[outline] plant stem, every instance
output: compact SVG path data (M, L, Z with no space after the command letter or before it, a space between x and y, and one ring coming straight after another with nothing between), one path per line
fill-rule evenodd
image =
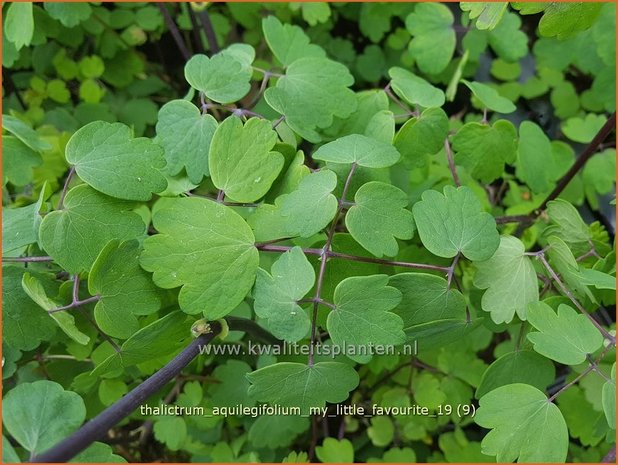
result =
M414 114L414 111L412 110L405 104L395 96L391 89L390 82L383 90L391 100L395 103L406 112L407 116L410 116Z
M25 263L32 262L52 262L54 258L47 256L32 256L30 257L2 257L2 262L21 262Z
M569 170L558 182L555 188L547 197L535 212L535 216L539 216L545 209L548 203L558 197L574 177L584 166L589 159L593 156L600 145L616 126L616 114L615 111L597 133L593 139L579 156Z
M65 311L71 309L91 303L96 302L100 300L100 296L97 295L80 301L74 301L70 304L60 307L49 310L48 311L49 314Z
M494 217L497 224L520 223L527 223L533 221L533 217L532 213L527 215L511 215Z
M445 151L447 156L448 163L454 182L457 187L461 187L461 182L457 173L453 155L451 147L447 137L444 142Z
M104 437L108 430L117 424L129 415L155 393L170 381L179 375L184 368L200 353L200 347L209 344L222 328L217 322L211 323L212 333L200 335L195 339L180 353L166 365L112 405L84 425L70 436L40 455L33 457L32 462L39 463L54 463L67 462L89 446L95 441Z
M179 50L185 61L189 60L191 56L189 52L177 26L174 22L167 9L165 3L161 2L155 3L161 12L165 22Z
M314 300L312 319L310 349L308 365L313 367L314 361L314 354L317 332L317 320L318 308L321 298L321 292L325 274L326 264L328 260L331 247L338 221L343 210L343 202L345 202L346 195L351 184L351 180L357 168L357 163L352 163L342 191L342 195L338 202L338 208L327 235L327 240L320 253L321 260L318 275Z
M278 119L273 122L272 128L273 130L276 129L277 126L285 120L285 115L281 115Z
M185 4L192 26L192 30L198 53L204 53L204 47L200 33L200 29L195 13L193 9L190 4Z
M613 336L602 326L592 316L579 302L558 276L547 260L544 253L538 253L537 257L546 269L554 281L562 291L577 308L580 312L586 316L596 328L600 331L603 336L611 342L611 344L615 346L616 342L616 338Z
M378 258L357 256L332 251L328 251L326 255L330 258L337 258L360 262L379 264L381 265L396 266L408 268L422 269L447 273L451 267L419 263L401 261L387 260ZM270 252L285 252L291 250L294 246L288 246L272 245L265 243L261 244L256 244L256 248L263 251ZM308 255L322 255L322 249L310 248L302 248L303 252Z
M57 208L57 210L59 210L63 209L64 204L64 200L68 191L68 188L71 181L75 173L75 167L73 166L72 165L67 176L62 190Z
M217 42L216 35L211 22L210 17L208 13L207 8L203 8L198 14L200 18L208 43L211 54L217 54L220 50Z

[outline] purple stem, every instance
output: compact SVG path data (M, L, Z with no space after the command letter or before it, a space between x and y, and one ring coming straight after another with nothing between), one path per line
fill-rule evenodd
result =
M5 262L52 262L54 258L47 256L34 256L32 257L2 257L2 261Z
M461 182L457 173L453 154L449 143L448 138L446 138L444 144L448 162L449 168L451 172L454 182L457 187L461 187Z
M75 167L71 166L63 187L57 208L57 210L59 210L63 209L65 196L67 195L69 185L75 173Z

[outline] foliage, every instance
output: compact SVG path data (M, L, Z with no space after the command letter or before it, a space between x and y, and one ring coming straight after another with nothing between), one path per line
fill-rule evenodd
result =
M615 4L591 3L464 2L458 3L54 3L4 2L3 8L3 426L3 462L26 461L45 451L156 373L193 341L191 327L230 326L156 394L72 460L79 462L304 462L315 459L324 462L598 462L615 446L615 220L613 214L615 175ZM161 415L141 408L165 405L193 409L193 414ZM299 411L253 414L268 407Z

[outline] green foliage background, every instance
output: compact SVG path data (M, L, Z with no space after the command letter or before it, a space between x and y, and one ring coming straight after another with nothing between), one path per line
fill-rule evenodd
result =
M615 4L605 3L254 3L197 4L3 3L3 130L2 134L3 238L3 462L25 461L60 441L162 367L191 340L191 325L200 318L241 317L289 343L351 345L418 343L418 355L202 355L147 404L206 408L267 403L307 408L332 404L390 407L427 406L432 416L250 417L146 416L137 411L73 461L326 462L599 462L615 444L615 135L608 136L555 200L544 202L615 110ZM234 331L214 344L246 348L253 334Z

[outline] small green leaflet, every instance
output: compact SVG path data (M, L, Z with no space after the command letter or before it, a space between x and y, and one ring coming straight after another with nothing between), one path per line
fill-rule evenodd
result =
M603 3L595 3L577 2L569 3L551 2L545 4L543 16L539 23L539 31L542 36L547 37L556 37L561 40L572 36L579 32L587 29L591 27L598 15ZM521 10L521 14L528 14L524 6ZM516 6L517 9L522 8Z
M278 80L275 87L271 87L266 90L264 96L268 105L281 114L285 116L285 120L289 127L305 139L311 142L318 142L322 139L316 130L329 127L333 122L334 117L347 118L356 110L357 104L354 92L348 88L353 84L354 80L347 67L339 63L326 58L314 57L304 57L296 60L287 67L286 74Z
M248 437L249 442L255 447L261 448L266 447L274 449L288 446L293 443L298 436L308 430L311 421L305 417L286 415L264 415L259 417L251 426L249 430Z
M316 454L321 463L354 463L354 445L347 439L339 439L341 440L329 437L325 438L321 446L316 447Z
M76 26L82 22L89 19L92 13L92 8L88 3L84 2L69 3L57 2L43 4L46 12L53 18L59 20L62 24L68 28Z
M498 324L511 322L516 313L521 320L526 320L528 304L539 301L539 292L536 272L530 258L525 255L525 245L517 238L509 235L500 237L500 245L492 257L485 261L475 263L477 272L474 278L474 285L481 289L487 289L482 298L481 303L482 309L490 313L493 321Z
M250 91L250 80L253 72L251 65L255 57L255 50L248 44L234 44L209 58L202 54L195 55L186 63L184 72L186 81L195 89L202 92L210 99L222 104L232 103L244 97Z
M20 457L16 452L11 443L3 434L2 437L2 463L20 463L21 461Z
M616 429L616 365L615 362L612 366L611 375L611 381L606 381L603 386L602 391L602 400L603 408L609 427L614 430Z
M475 397L480 398L489 392L495 389L509 384L518 383L529 384L542 391L553 382L555 378L555 368L553 363L548 359L531 350L519 350L514 352L510 352L496 359L483 374L482 380L476 391Z
M322 58L326 55L323 49L317 45L310 44L310 40L300 27L292 24L283 24L274 16L268 16L262 20L262 27L265 39L274 56L286 67L298 59L305 57L313 57Z
M439 3L419 3L406 19L406 29L414 36L409 46L410 52L416 60L418 66L423 73L432 74L437 74L443 71L451 60L455 49L456 41L456 35L453 26L454 19L453 15L448 7Z
M401 292L395 288L388 286L388 275L372 275L346 278L337 285L334 294L334 300L335 308L328 314L327 327L329 333L334 344L343 346L366 347L371 344L382 345L397 345L403 343L406 339L403 329L403 321L399 316L391 312L401 301ZM364 354L351 355L347 357L359 362L368 361L370 357Z
M359 377L355 370L349 364L338 362L319 362L312 366L299 363L281 362L260 369L248 374L247 377L252 384L249 389L249 394L259 401L291 407L299 407L302 414L307 414L310 407L324 407L326 402L335 403L344 401L352 390L358 386Z
M48 312L60 306L61 305L49 298L43 285L38 278L26 272L22 278L22 286L27 295L44 310ZM90 341L90 337L85 334L78 329L75 324L75 319L68 309L67 311L48 313L49 317L56 321L58 325L65 334L79 344L85 345Z
M83 399L76 393L64 390L60 384L46 380L42 380L31 383L22 383L10 390L5 396L2 403L3 411L3 422L7 432L22 446L32 453L41 453L68 436L82 424L86 416L86 410Z
M6 185L9 182L16 186L24 186L32 182L33 178L32 168L40 166L43 162L40 154L30 148L15 136L2 135L2 186Z
M422 112L420 116L411 118L403 124L397 133L394 140L394 145L401 155L401 160L405 167L409 169L424 167L427 163L427 157L437 153L444 147L444 143L448 135L449 129L449 122L446 113L440 108L428 108Z
M137 240L121 243L117 240L109 242L99 255L92 267L88 282L88 289L91 294L100 296L94 311L96 321L101 330L110 336L124 339L129 337L139 329L139 324L136 316L152 314L160 308L161 302L156 288L148 275L139 265L140 246Z
M422 200L413 205L413 212L420 238L423 244L430 252L441 257L449 258L454 257L460 252L467 258L474 261L480 261L489 259L498 247L500 241L494 218L488 213L481 211L481 205L472 190L464 186L457 188L450 186L445 186L442 194L434 190L428 190L422 193Z
M121 456L113 454L113 448L107 444L99 442L94 442L85 450L81 452L72 459L70 463L126 463L126 460Z
M570 118L561 124L561 129L564 135L571 140L581 143L590 143L597 133L607 121L607 117L603 115L598 115L590 113L585 116L585 118L579 117Z
M20 50L24 46L30 45L34 33L33 2L11 2L6 11L3 27L3 34L14 45L16 50Z
M508 2L460 2L460 8L464 11L469 11L469 15L471 19L476 19L475 26L480 30L493 30L502 18L508 6Z
M94 188L105 194L123 199L145 201L150 199L153 193L161 192L166 188L167 182L160 171L165 165L164 150L149 139L141 137L133 139L131 128L121 123L109 123L102 121L95 121L84 126L74 133L66 147L66 158L69 163L73 164L79 177Z
M492 125L471 122L463 125L453 137L452 142L456 163L464 167L471 176L484 183L490 183L503 175L505 163L513 164L517 156L517 131L511 122L504 120L498 120Z
M400 273L392 276L389 281L390 285L398 289L403 294L400 304L392 311L402 318L406 329L415 325L451 318L461 318L465 317L466 302L462 294L457 289L449 289L446 279L430 274L413 272L415 273Z
M6 130L16 137L27 146L34 151L39 152L50 150L52 149L52 145L40 137L40 135L21 120L13 116L4 114L2 116L2 129Z
M218 365L213 372L213 378L218 382L210 386L209 390L210 400L215 407L226 406L231 407L240 404L250 407L255 404L255 400L249 396L247 392L250 384L245 374L252 372L251 366L244 361L231 359L222 364Z
M360 166L371 168L385 168L393 165L399 160L400 156L399 152L390 144L359 134L353 134L345 136L321 146L312 156L313 159L342 164L348 164L355 163Z
M166 171L173 176L179 174L184 168L191 182L198 185L204 176L209 175L208 158L211 141L217 127L217 122L212 115L202 115L196 106L185 100L174 100L165 104L159 111L156 127L157 135L157 141L164 149L167 162Z
M567 456L569 436L565 420L557 406L549 402L545 394L533 386L516 383L497 388L482 397L474 421L482 427L492 429L482 440L482 453L496 457L496 462L513 462L516 458L520 462L564 462Z
M593 286L598 289L605 289L616 290L616 277L606 273L593 269L585 269L585 268L580 271L580 277L583 283L589 286Z
M523 181L536 193L541 193L549 191L555 178L555 161L552 152L552 146L549 140L540 127L534 123L529 121L525 121L520 124L519 133L517 176Z
M257 316L266 320L266 325L273 335L289 342L297 342L308 334L311 325L307 312L296 302L305 296L313 287L315 280L315 272L299 246L294 248L280 256L272 265L271 274L259 267L253 293L254 301L254 310Z
M346 214L345 224L353 238L367 250L377 257L387 256L392 257L396 256L399 249L396 239L408 240L412 238L415 230L414 219L412 213L406 209L408 198L407 194L393 185L380 182L373 181L363 185L355 194L355 203Z
M570 203L562 199L556 199L548 203L546 211L551 224L544 230L544 235L549 236L554 235L559 237L564 241L571 244L586 243L591 239L589 228L584 222L576 208Z
M28 206L17 208L4 208L2 212L2 252L6 257L12 252L17 251L25 246L36 242L38 238L38 232L41 220L39 213L45 197L45 187L42 188L37 202Z
M441 107L445 101L445 96L443 91L433 86L423 78L419 77L405 69L398 67L389 68L389 75L391 78L391 85L396 94L412 105L419 105L423 107Z
M25 292L22 286L22 279L27 269L21 267L4 265L2 269L2 290L3 316L2 335L3 343L16 350L29 351L37 348L42 341L48 341L53 337L56 327L53 321ZM41 278L48 293L58 293L58 285L52 281L47 274L31 272L30 274Z
M206 318L218 319L232 311L247 295L254 281L258 264L258 252L254 245L254 235L245 221L231 208L206 199L192 197L188 198L162 198L153 207L153 225L159 233L144 240L144 251L141 256L141 264L144 269L154 273L153 280L160 287L170 289L182 286L179 296L180 307L188 314L203 313Z
M467 86L473 93L476 98L487 108L493 111L505 114L514 112L516 109L515 105L508 99L499 95L497 91L488 85L477 82L472 82L462 79L461 82Z
M233 200L240 202L252 202L261 198L267 193L283 167L284 157L279 152L271 151L277 141L277 135L269 121L257 118L250 118L244 125L238 117L232 115L224 120L217 128L211 142L209 161L210 174L214 185L225 192L226 196Z
M181 416L163 416L162 418L158 418L154 424L153 429L153 433L156 439L164 444L172 451L176 451L182 448L187 438L187 425L185 419Z
M247 219L255 233L257 241L264 241L286 237L310 237L325 228L334 217L338 206L337 199L332 193L337 184L337 177L335 173L326 169L322 169L304 177L296 190L278 197L275 201L275 205L264 204L259 206L253 215Z
M578 296L589 299L593 302L597 302L594 296L590 291L587 286L582 280L580 272L580 267L573 254L565 242L561 239L555 236L550 236L547 240L549 246L548 253L550 261L556 271L562 278L567 288L574 292Z
M576 365L584 362L588 354L594 353L603 344L603 336L586 317L565 304L559 305L557 314L549 305L542 302L530 304L528 311L528 321L539 331L530 333L526 336L534 345L535 351L562 364L569 365Z
M41 246L57 263L70 273L88 271L105 245L112 239L129 240L144 235L146 227L139 215L132 211L133 203L112 198L98 192L83 183L71 189L66 196L63 209L47 214L41 224L39 235Z
M89 375L98 377L115 370L158 359L173 353L184 346L191 337L190 332L192 321L187 315L180 311L174 311L140 329L122 344L120 353L115 352L97 366Z

